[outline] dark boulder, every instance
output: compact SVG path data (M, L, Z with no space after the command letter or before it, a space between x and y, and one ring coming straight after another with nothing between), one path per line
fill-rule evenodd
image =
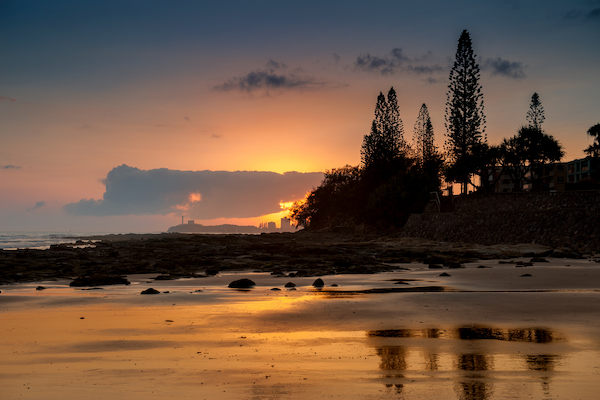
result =
M321 287L321 288L325 286L324 281L320 278L319 278L315 280L312 285L314 287Z
M158 294L161 293L157 290L153 288L149 288L139 293L142 294Z
M530 263L541 262L547 262L549 261L542 257L533 257L532 259L531 257Z
M441 277L447 277L451 276L451 275L445 272L439 275Z
M242 279L231 282L228 286L230 288L239 288L244 289L251 288L255 286L255 282L249 279L244 278Z
M39 287L36 287L37 292L38 291L45 290L46 288L42 286L37 286Z
M72 281L69 286L73 287L94 286L115 285L120 284L129 285L130 283L127 279L121 276L107 275L96 274L89 276L81 276Z
M284 287L289 288L296 287L296 286L293 282L289 282L285 284Z

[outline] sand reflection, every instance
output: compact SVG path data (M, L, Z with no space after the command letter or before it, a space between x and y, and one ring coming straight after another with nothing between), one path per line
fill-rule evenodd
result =
M545 352L534 352L540 350L553 350L546 347L555 343L565 343L566 339L552 330L545 328L500 328L477 325L470 325L446 329L437 328L377 330L367 332L367 341L375 348L375 352L380 359L379 367L384 385L387 391L393 389L396 394L404 393L413 383L419 381L415 377L440 376L450 376L454 382L452 389L458 399L465 400L485 400L493 398L496 384L501 383L504 387L511 382L506 380L515 373L531 374L541 382L544 398L553 396L551 382L562 356ZM523 344L529 344L524 348L530 351L523 353Z

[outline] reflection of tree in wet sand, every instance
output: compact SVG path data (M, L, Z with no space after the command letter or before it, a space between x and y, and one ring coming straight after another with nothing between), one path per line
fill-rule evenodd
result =
M406 370L406 351L404 347L398 346L385 346L376 349L377 354L381 359L379 368L384 371L397 370Z
M462 354L457 356L457 370L470 371L485 371L493 369L493 360L490 356L482 354Z
M533 371L552 372L555 370L558 361L560 357L557 355L549 355L525 355L525 361L528 369ZM543 393L550 398L550 381L551 377L545 374L546 375L540 377Z
M489 399L492 393L491 385L481 381L477 380L464 380L466 381L461 381L456 384L455 389L457 395L460 400L485 400Z
M401 373L391 373L394 371L401 371L406 370L407 365L406 360L406 355L407 353L405 348L401 346L384 346L376 349L376 353L381 359L379 367L382 371L389 372L383 376L386 378L405 378ZM386 383L385 387L390 391L394 390L395 394L401 394L404 387L403 383Z
M485 381L480 380L483 376L472 374L457 382L455 389L460 400L487 400L491 395L493 386ZM456 369L464 371L487 371L493 369L493 360L492 356L481 354L457 354Z

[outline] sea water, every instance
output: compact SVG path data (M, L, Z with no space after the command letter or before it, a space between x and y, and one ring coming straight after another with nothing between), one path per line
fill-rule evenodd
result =
M7 250L22 249L26 248L35 249L48 249L51 245L63 243L75 243L80 237L102 235L106 233L74 232L27 232L5 231L0 231L0 249Z

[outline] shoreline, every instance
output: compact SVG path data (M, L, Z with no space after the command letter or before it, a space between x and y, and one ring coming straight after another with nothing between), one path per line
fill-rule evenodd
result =
M0 251L0 285L51 279L72 279L94 275L115 276L153 273L178 277L190 277L222 271L246 269L277 274L286 271L293 271L300 276L318 276L327 274L374 273L393 270L395 264L418 262L426 264L455 265L476 260L550 256L561 257L583 257L579 253L567 250L558 251L549 247L535 244L497 245L486 246L475 244L442 242L418 238L324 233L309 233L301 231L296 233L276 233L256 235L180 234L176 233L105 235L81 238L74 244L53 245L47 250L20 249ZM594 256L591 252L585 256L589 258Z

